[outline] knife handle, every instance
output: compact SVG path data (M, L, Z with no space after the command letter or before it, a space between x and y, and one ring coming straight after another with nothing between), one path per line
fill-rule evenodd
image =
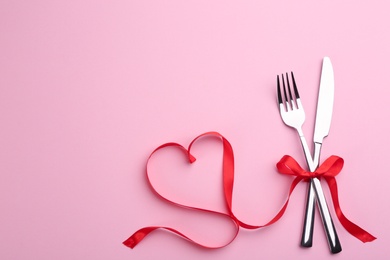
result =
M318 204L320 211L321 218L324 226L326 235L331 252L334 254L338 253L342 251L341 245L335 228L331 217L321 185L321 184L318 178L313 178L312 177L311 182L314 187L315 192Z

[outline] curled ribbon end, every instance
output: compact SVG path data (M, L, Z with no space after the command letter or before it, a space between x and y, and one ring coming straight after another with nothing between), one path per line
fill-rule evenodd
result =
M149 233L153 231L156 228L150 227L152 228L148 227L150 228L145 228L141 229L136 232L126 240L122 243L126 246L132 249Z
M192 163L196 161L196 158L189 153L189 155L188 153L190 163Z
M137 242L131 237L129 238L123 242L124 245L132 249L137 245Z
M363 243L370 242L371 242L377 239L376 237L375 237L370 234L365 234L362 239L361 239Z
M126 240L122 243L126 246L131 248L132 249L140 242L144 239L144 237L148 235L151 232L158 228L159 227L146 227L137 231L131 236Z

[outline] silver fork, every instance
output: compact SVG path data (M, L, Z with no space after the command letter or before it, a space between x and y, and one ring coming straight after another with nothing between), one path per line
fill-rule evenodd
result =
M277 77L278 103L279 102L281 116L284 123L289 126L296 129L301 140L302 147L303 147L307 163L311 171L313 167L313 161L311 157L310 151L305 138L302 130L302 126L305 120L305 114L296 85L294 76L292 72L291 73L293 83L294 93L294 97L293 97L289 81L288 75L286 72L288 95L287 94L285 82L283 74L282 75L282 79L285 102L283 102L282 96L280 88L279 75Z
M304 152L307 164L311 172L314 172L316 167L314 163L308 146L302 130L302 126L305 120L305 113L300 98L293 73L291 71L292 82L294 91L294 95L292 95L288 74L286 72L287 90L283 74L282 76L282 80L284 96L284 100L283 98L280 84L279 75L277 77L277 93L280 110L280 114L284 123L293 128L298 132ZM331 252L334 253L340 252L341 248L339 243L337 234L335 229L333 223L320 182L318 178L310 178L310 188L314 188L320 212L328 242ZM314 219L314 204L309 202L308 205L312 205L308 211L312 211L312 216ZM307 199L314 203L315 198L316 197L312 196ZM305 230L306 233L313 232L312 225L310 230ZM307 238L310 234L304 234Z

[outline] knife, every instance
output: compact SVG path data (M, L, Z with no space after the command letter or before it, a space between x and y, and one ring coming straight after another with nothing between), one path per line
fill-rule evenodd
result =
M324 57L323 61L317 107L314 135L314 156L310 171L316 170L319 164L319 158L323 140L329 133L331 123L334 99L334 79L333 68L329 57ZM320 211L328 242L331 252L335 254L341 252L341 245L339 240L323 194L321 184L318 178L312 178L309 185L307 199L305 219L302 235L301 245L305 247L312 247L314 217L315 199L321 201L318 204Z

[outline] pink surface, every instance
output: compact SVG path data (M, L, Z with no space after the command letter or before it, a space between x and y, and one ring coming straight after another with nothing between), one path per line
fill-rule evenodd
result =
M387 168L390 125L388 121L390 37L387 1L372 2L360 1L269 1L81 1L1 1L0 10L0 259L331 259L385 259L389 254L389 174ZM330 255L318 213L316 218L313 248L303 250L299 245L303 217L306 184L299 185L283 218L271 227L255 231L241 230L236 240L226 248L218 250L204 250L166 232L154 232L133 250L121 245L122 241L139 228L151 225L172 226L203 242L217 245L224 242L232 231L230 223L220 219L174 207L157 198L150 190L144 176L145 162L150 152L163 142L174 141L187 146L196 135L213 130L221 133L232 143L236 157L236 178L232 206L238 218L256 225L267 223L284 202L291 178L276 173L275 164L285 154L291 154L304 166L304 159L296 133L284 125L279 117L275 94L276 74L294 70L307 116L304 130L309 141L312 137L321 64L323 56L331 57L335 73L335 104L331 130L323 145L322 160L334 153L345 158L345 166L338 178L341 206L347 217L379 238L375 242L364 244L347 233L336 218L330 202L330 208L344 250L338 255ZM193 153L199 160L190 168L173 148L157 154L151 165L153 182L164 195L179 202L214 209L222 209L220 142L205 139L197 143ZM326 197L330 199L329 189L325 188Z

